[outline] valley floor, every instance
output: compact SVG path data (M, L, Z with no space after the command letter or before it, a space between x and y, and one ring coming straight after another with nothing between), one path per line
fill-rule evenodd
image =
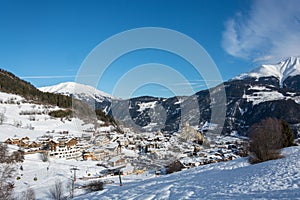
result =
M115 185L106 185L104 190L100 192L91 193L81 196L76 197L77 200L106 199L138 199L142 200L149 199L300 199L300 146L283 149L284 158L253 165L248 164L247 159L242 158L232 161L213 164L198 167L164 176L131 182L125 182L122 187Z

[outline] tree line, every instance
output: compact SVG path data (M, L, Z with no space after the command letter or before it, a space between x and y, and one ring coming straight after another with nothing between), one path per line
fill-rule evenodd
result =
M31 84L30 83L23 80L22 80L13 74L2 69L0 69L0 91L7 93L16 94L21 96L28 100L34 101L36 103L48 104L58 106L64 108L70 108L72 105L72 98L67 96L45 92L40 91Z

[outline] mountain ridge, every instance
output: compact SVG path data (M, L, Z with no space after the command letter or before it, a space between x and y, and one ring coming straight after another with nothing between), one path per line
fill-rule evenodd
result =
M258 78L265 77L269 77L273 76L279 79L281 88L283 86L283 82L289 77L293 76L300 75L300 57L289 57L289 58L276 64L270 64L262 65L247 73L243 73L233 78L232 80L237 79L244 79L249 77Z
M43 87L39 87L38 89L44 92L47 92L56 93L68 95L69 94L79 94L84 93L90 95L90 96L97 95L112 99L116 99L117 98L109 94L99 90L91 86L74 82L63 82L55 85Z
M203 124L211 123L212 106L217 106L221 99L225 100L226 104L225 123L214 125L218 133L229 134L236 131L242 135L246 135L249 128L252 124L256 123L265 118L272 117L287 121L293 127L295 131L300 133L300 58L296 57L289 58L274 65L263 65L255 69L243 76L229 80L218 86L205 90L200 91L191 96L184 97L159 98L146 96L123 100L124 99L113 99L103 96L99 101L94 95L81 93L77 94L71 94L71 91L65 91L65 95L80 99L95 109L99 109L110 115L120 122L127 125L146 131L156 131L160 130L167 133L179 132L182 124L188 123L192 126L198 127L201 131ZM198 102L199 107L189 107L194 101ZM220 92L220 87L224 87L226 95ZM199 112L200 116L195 114ZM213 101L211 95L213 93ZM185 110L183 114L182 110Z

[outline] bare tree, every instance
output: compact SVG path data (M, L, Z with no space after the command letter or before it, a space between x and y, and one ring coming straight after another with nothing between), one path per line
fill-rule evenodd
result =
M5 112L6 114L6 108L2 109L2 111L0 113L0 124L1 126L6 119Z
M6 145L2 143L0 143L0 163L6 163L9 156L8 155L7 145Z
M4 113L0 113L0 125L2 125L6 118Z
M20 151L15 151L10 154L9 153L7 147L7 145L2 143L0 143L0 163L10 163L19 162L23 162L24 158L24 153Z
M14 162L23 162L24 160L24 152L22 151L15 151L11 154L10 159L14 160L12 161Z
M64 200L67 198L64 195L64 191L62 183L62 181L57 179L55 182L55 185L49 190L49 194L50 198L54 199L55 200Z
M15 176L16 168L15 162L22 162L23 160L23 156L20 152L16 152L16 151L11 154L9 152L6 145L2 143L0 143L0 199L3 200L10 199L8 200L14 199L13 196L14 185L13 178Z
M28 187L27 189L23 194L22 198L20 199L25 200L35 200L36 199L34 190L33 189Z
M41 156L42 161L45 162L49 161L49 156L47 152L44 152L40 154Z
M269 118L267 118L258 123L251 126L249 135L250 141L250 148L249 146L250 156L249 161L250 163L254 163L263 162L268 160L277 159L281 157L280 150L282 148L284 139L285 137L283 136L282 129L281 121L277 119Z
M3 200L9 200L13 199L13 196L14 184L12 180L13 176L14 177L16 170L14 166L10 164L6 163L1 163L0 166L0 199Z

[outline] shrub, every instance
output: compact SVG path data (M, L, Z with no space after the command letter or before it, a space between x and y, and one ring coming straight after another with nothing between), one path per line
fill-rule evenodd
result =
M250 148L249 146L250 155L249 162L253 164L270 160L281 158L281 155L280 150L283 146L284 141L284 137L282 129L281 121L280 121L276 119L268 118L260 122L251 126L249 135L250 141Z
M87 189L85 190L92 191L99 191L104 189L104 183L100 181L94 181L90 182L88 185L87 184L85 188Z
M57 110L49 112L49 115L56 118L62 118L70 116L72 113L72 111L68 109L66 110Z
M179 161L175 161L173 162L167 166L167 168L166 173L169 174L173 173L174 172L181 171L184 167L184 165Z
M284 147L289 147L294 145L294 134L292 130L289 126L287 122L286 121L282 121L281 123L282 127L282 132L284 137L283 146Z

